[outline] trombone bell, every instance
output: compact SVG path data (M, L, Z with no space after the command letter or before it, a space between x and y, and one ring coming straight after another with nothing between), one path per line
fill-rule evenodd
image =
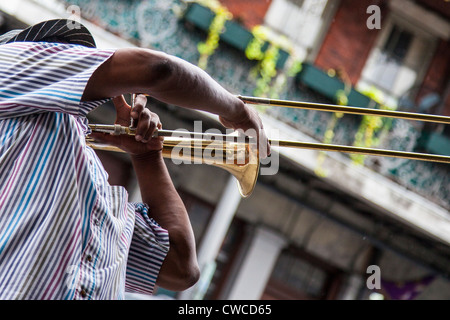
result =
M260 166L258 149L255 144L232 141L207 141L200 139L194 139L183 137L168 136L164 139L163 144L162 154L164 158L170 159L176 163L201 164L206 164L221 168L227 171L236 178L239 191L242 197L249 197L252 193L256 184L259 173L259 166ZM94 149L101 150L119 152L125 152L117 147L100 143L88 137L86 140L86 144Z

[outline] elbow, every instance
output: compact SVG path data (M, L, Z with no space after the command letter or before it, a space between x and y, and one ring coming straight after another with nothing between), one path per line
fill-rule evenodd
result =
M182 291L186 290L195 285L198 281L200 277L200 270L197 264L195 264L181 268L181 267L176 270L172 270L168 275L167 272L164 276L160 275L157 282L158 286L171 291Z
M199 268L197 264L194 265L196 266L193 266L183 274L181 279L179 280L180 284L179 291L181 291L186 290L195 285L198 281L200 277L200 272Z
M200 269L197 260L193 236L184 235L179 238L176 233L172 233L171 239L170 248L161 268L157 282L158 285L166 289L173 291L184 291L196 284L200 277Z
M186 290L195 285L198 281L200 277L200 270L197 263L192 263L188 266L185 266L183 269L178 271L176 276L174 277L173 281L176 286L176 291L182 291Z

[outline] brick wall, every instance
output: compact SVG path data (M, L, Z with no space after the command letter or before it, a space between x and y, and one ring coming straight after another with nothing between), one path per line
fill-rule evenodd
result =
M386 1L364 0L359 1L349 0L342 0L341 4L335 16L316 59L315 64L320 68L326 70L331 68L344 70L348 75L353 85L356 84L372 48L377 38L379 31L375 29L371 30L366 28L366 21L369 16L366 12L367 7L372 4L380 5L382 13L381 26L383 29L383 17L387 15L388 7ZM417 101L428 93L436 92L443 96L444 102L444 107L441 113L446 115L450 115L450 98L448 92L448 75L450 71L450 42L441 40L434 55L420 89L417 97ZM423 0L421 4L424 5L427 1Z
M263 24L265 15L272 1L273 0L219 0L233 15L234 19L240 22L246 27L250 29L255 26Z
M423 81L417 97L418 101L428 93L435 92L444 97L444 107L441 113L450 117L450 95L447 88L449 84L450 64L450 41L440 40L430 64L429 68Z
M384 0L342 0L318 54L315 62L316 66L325 70L332 69L336 69L344 71L348 76L353 85L357 83L363 68L379 33L378 29L369 30L366 25L367 20L370 15L366 13L367 7L371 5L378 5L381 10L381 27L383 27L383 18L387 10Z
M370 30L365 26L369 16L366 12L368 5L378 5L381 9L381 28L388 9L387 0L341 0L340 6L337 11L323 42L315 61L316 66L324 70L333 69L343 71L348 77L353 85L357 83L360 77L362 70L379 34L379 30ZM450 60L448 59L450 50L450 42L441 41L432 60L418 95L418 99L431 92L437 92L444 96L445 103L444 114L450 115L450 98L447 92L448 82L447 76L450 72ZM263 24L265 15L273 0L221 0L222 4L227 7L233 15L235 19L250 29L256 25ZM429 9L436 10L436 3L428 0L420 0L419 3ZM445 7L445 11L440 10L441 15L448 16L450 3L440 4Z

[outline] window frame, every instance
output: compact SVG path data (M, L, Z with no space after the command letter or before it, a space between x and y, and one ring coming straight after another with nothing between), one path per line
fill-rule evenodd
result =
M298 37L293 38L289 32L285 30L276 23L278 22L271 19L275 14L271 11L277 6L280 6L280 3L288 3L292 6L298 6L297 11L303 12L303 7L308 0L301 0L302 7L295 4L293 0L272 0L272 2L266 13L264 20L264 24L273 30L277 34L287 37L292 43L297 58L306 62L313 62L315 59L320 49L321 45L332 22L334 16L339 6L338 1L332 0L327 0L320 17L321 21L320 25L313 40L310 45L297 41ZM278 9L280 11L289 11L285 4L285 6L282 10ZM283 26L289 25L288 22L284 22ZM295 16L290 12L289 17ZM276 16L285 16L283 15L275 15Z
M363 92L373 87L377 88L384 96L385 103L390 106L397 107L399 99L406 95L414 102L417 95L415 88L419 88L423 82L428 70L438 44L438 37L427 31L420 28L404 17L399 15L394 12L391 12L387 15L386 20L376 41L361 72L360 77L356 85L356 89ZM410 87L401 93L397 93L376 85L376 81L374 81L367 76L373 66L374 60L378 59L392 31L395 26L407 31L413 36L407 53L404 58L394 81L392 88L394 88L398 85L401 68L405 68L413 70L416 74L416 76ZM411 65L413 64L408 59L408 55L412 55L411 51L414 46L414 41L422 41L422 52L416 56L419 57L415 61L416 66Z
M281 252L275 264L263 294L263 298L288 299L315 300L334 299L336 298L344 276L344 271L332 265L318 257L292 244ZM278 279L274 274L277 269L276 267L279 262L283 254L288 254L290 258L307 264L315 270L325 273L325 278L322 287L322 294L318 296L314 296L303 290L300 290L292 286L289 286L289 282Z

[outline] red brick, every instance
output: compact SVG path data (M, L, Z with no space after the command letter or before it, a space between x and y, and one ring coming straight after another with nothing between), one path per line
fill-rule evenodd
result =
M383 25L383 19L386 8L384 1L364 0L355 1L353 0L342 0L320 50L316 58L315 64L320 68L325 70L332 69L340 70L347 74L352 84L355 85L359 79L360 75L373 46L379 33L377 29L368 29L366 23L370 15L366 11L369 5L378 5L381 9L381 29Z
M450 115L450 95L447 88L449 80L450 68L450 41L445 41L441 40L438 45L426 74L424 78L417 97L417 102L428 93L435 92L442 96L448 95L444 98L445 104L443 114Z
M240 22L249 29L257 25L263 25L265 15L272 1L273 0L244 0L246 1L238 0L219 0L233 15L234 19Z

